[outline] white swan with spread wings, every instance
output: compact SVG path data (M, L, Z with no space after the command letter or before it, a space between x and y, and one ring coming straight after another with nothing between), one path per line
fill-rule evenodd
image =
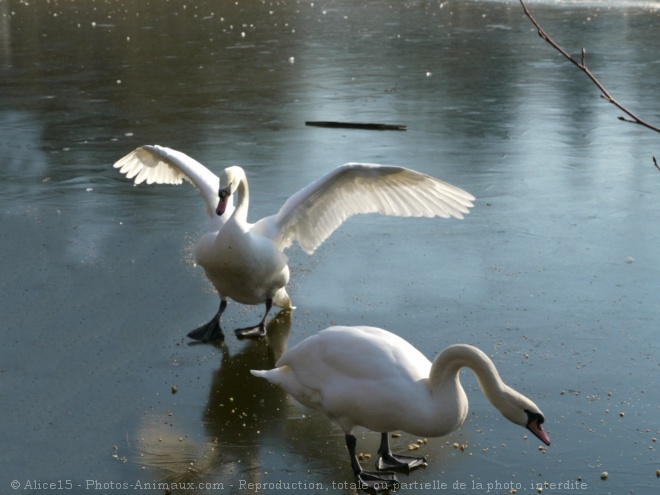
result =
M346 220L355 214L380 213L388 216L462 218L473 205L474 197L461 189L427 175L402 167L357 163L349 163L335 168L290 197L276 214L264 218L253 224L248 222L249 190L245 171L239 166L228 167L217 176L202 164L183 153L166 147L147 145L138 148L115 163L114 167L136 183L180 184L184 179L196 186L202 195L210 222L209 230L200 240L195 249L195 257L220 296L220 307L210 322L188 333L189 337L203 342L225 338L219 321L229 299L248 305L266 304L266 310L262 319L256 326L235 330L238 337L261 337L265 335L265 322L272 305L291 309L291 301L285 288L289 280L287 258L283 251L295 241L310 255Z

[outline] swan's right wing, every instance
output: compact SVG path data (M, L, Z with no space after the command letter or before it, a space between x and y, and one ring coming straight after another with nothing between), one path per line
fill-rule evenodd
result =
M216 175L203 165L184 153L169 148L156 145L146 145L138 148L116 162L114 166L129 179L133 179L135 184L147 183L168 184L181 184L185 180L196 186L199 190L205 203L207 213L212 220L216 218L215 209L218 201L219 179Z
M473 205L474 197L461 189L445 182L407 168L360 163L349 163L336 168L318 179L289 198L276 215L265 218L255 225L258 232L272 239L281 248L287 247L295 240L309 255L346 220L355 214L380 213L387 216L462 218Z

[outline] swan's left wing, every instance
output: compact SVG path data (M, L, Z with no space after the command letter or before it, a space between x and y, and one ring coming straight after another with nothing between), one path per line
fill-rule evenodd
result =
M173 149L157 145L145 145L136 149L116 162L114 166L129 179L133 179L135 184L143 183L172 184L176 185L180 184L185 180L198 188L205 203L207 213L213 222L218 218L214 211L218 200L219 178L205 166L184 153Z
M391 216L459 218L468 213L474 197L461 189L427 175L402 167L355 163L348 163L329 172L288 199L277 215L265 218L255 225L258 232L271 238L281 248L288 247L295 240L309 255L347 219L355 214L378 213Z

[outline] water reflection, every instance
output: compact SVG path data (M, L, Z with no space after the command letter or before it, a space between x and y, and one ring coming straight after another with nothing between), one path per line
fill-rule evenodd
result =
M16 110L0 111L0 129L2 129L1 146L5 149L3 166L0 170L0 181L4 183L3 192L11 197L24 196L31 192L27 186L40 183L48 180L48 158L45 152L38 147L43 133L43 124L36 113Z
M174 424L173 420L160 414L144 415L137 436L141 439L138 444L138 462L147 468L157 479L170 483L183 483L194 480L209 479L227 480L238 475L241 479L251 480L261 472L257 468L262 465L261 446L264 437L274 434L273 427L286 412L284 405L287 396L281 390L253 378L249 372L250 368L270 369L286 349L288 336L291 326L291 312L283 309L267 325L267 336L263 341L251 342L239 352L232 354L226 343L221 345L221 363L212 376L207 403L203 410L202 421L208 440L200 443L194 443L193 438Z

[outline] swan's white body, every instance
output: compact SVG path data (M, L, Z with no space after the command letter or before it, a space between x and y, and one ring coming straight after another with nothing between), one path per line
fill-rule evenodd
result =
M264 378L283 389L304 405L321 411L343 429L353 472L360 487L378 491L395 488L399 482L393 472L383 470L411 469L424 464L426 459L394 454L390 451L388 431L401 430L419 436L435 437L448 434L461 426L467 416L468 400L458 378L461 367L468 367L474 372L486 397L507 419L528 429L548 446L551 442L541 425L544 421L543 414L532 401L504 384L491 360L480 349L467 345L453 345L441 352L432 363L408 342L390 332L374 327L348 327L336 326L323 330L282 354L273 370L251 370L252 375ZM357 425L382 433L376 464L378 472L363 471L356 454L356 438L351 432Z
M266 371L251 371L255 375L261 377L282 388L304 405L322 411L348 434L358 425L377 432L404 431L417 436L436 437L448 434L461 426L467 415L468 401L459 379L459 370L465 366L474 372L486 397L510 421L528 428L543 441L549 444L549 440L538 423L543 422L541 410L529 399L504 384L491 360L478 348L467 345L453 345L441 352L432 363L420 352L405 340L385 330L372 327L348 327L336 326L321 331L284 353L276 363L277 368ZM530 414L538 419L530 428Z
M253 224L248 222L249 192L246 176L242 168L234 166L225 169L218 177L201 164L183 153L162 146L142 146L116 162L114 166L135 182L179 184L185 179L195 185L201 193L210 221L209 231L200 240L195 249L196 258L224 302L229 298L244 304L274 304L286 309L292 305L285 288L289 280L287 258L283 252L295 240L309 255L350 216L362 213L379 213L395 216L462 218L471 206L474 199L469 193L439 180L405 168L353 163L341 166L324 175L289 198L275 215L266 217ZM237 198L235 208L230 199L235 193ZM222 304L217 319L224 308Z

